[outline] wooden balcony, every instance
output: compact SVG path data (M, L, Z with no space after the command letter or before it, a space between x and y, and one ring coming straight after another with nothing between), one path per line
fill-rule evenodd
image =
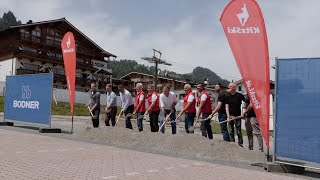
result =
M60 49L61 47L61 41L52 39L48 39L45 37L41 37L28 34L20 33L20 37L21 41L29 43L35 46L37 46L37 48L40 48L45 47L50 48L54 47L54 49ZM82 47L77 47L76 50L77 53L94 57L95 56L98 54L94 51L88 48Z
M16 72L17 75L30 74L31 74L44 73L39 71L28 69L17 69Z
M76 85L84 87L88 85L89 85L89 80L88 79L76 77Z
M61 58L56 57L52 56L48 56L46 53L38 54L40 53L25 51L15 50L14 53L16 57L20 58L24 58L30 60L31 62L34 61L39 61L43 63L43 64L48 63L55 65L63 65L63 59ZM96 67L95 69L90 63L86 63L76 62L76 65L78 69L82 69L92 71L92 72L96 71Z
M55 83L59 82L63 84L64 85L66 85L66 76L64 75L58 74L54 74L53 84L54 83Z

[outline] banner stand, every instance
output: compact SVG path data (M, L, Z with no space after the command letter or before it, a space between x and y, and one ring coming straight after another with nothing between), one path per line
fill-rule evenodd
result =
M52 124L51 118L52 110L52 103L50 103L50 111L49 120L50 118L49 128L39 128L39 132L42 133L61 133L61 129L59 128L52 128L51 124ZM54 96L53 89L52 90L52 94L50 102L52 102L52 97ZM53 77L52 79L52 82L51 83L53 88Z
M53 73L41 73L39 74L18 75L12 76L6 76L6 94L4 102L4 115L3 122L0 122L0 126L14 126L14 123L17 123L21 127L32 127L31 129L39 130L40 133L61 133L61 128L52 128L51 123L52 101ZM15 102L24 102L29 105L24 107ZM44 92L50 93L51 91L51 96ZM37 96L33 96L34 93ZM46 125L47 127L42 126Z
M71 135L73 132L74 120L74 115L72 115L72 122L71 131Z
M39 128L39 132L42 133L61 133L61 129L59 128Z
M0 122L0 126L14 126L14 123L12 122Z

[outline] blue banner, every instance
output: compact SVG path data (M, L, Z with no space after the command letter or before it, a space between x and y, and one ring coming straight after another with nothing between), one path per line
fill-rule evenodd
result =
M317 163L320 163L320 58L302 58L298 59L278 59L276 69L277 73L276 86L276 93L277 97L276 102L275 151L275 155L281 157Z
M51 114L52 88L53 74L34 74L30 75L8 76L6 78L6 86L4 114L4 120L13 120L33 123L50 125Z

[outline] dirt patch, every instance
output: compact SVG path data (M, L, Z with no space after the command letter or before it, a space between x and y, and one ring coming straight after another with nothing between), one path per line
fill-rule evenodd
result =
M257 151L250 151L237 145L236 143L230 143L220 140L210 140L199 135L195 134L187 134L179 132L175 135L171 135L171 131L169 127L167 130L167 134L157 133L152 133L147 130L140 132L133 130L127 129L122 126L116 127L108 127L96 128L88 127L77 130L74 135L85 139L89 139L101 142L128 147L128 148L140 150L141 149L146 149L152 152L160 152L174 154L191 157L204 158L210 160L222 160L226 161L249 162L264 162L264 153Z

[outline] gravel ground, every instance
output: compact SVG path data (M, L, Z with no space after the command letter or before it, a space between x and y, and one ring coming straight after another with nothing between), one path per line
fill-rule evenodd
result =
M226 162L261 163L265 161L265 155L256 149L253 151L248 151L247 146L246 137L244 137L244 147L240 147L237 143L230 143L222 140L222 135L218 134L214 134L214 140L209 140L208 138L202 137L198 126L195 130L195 134L185 134L183 122L179 122L177 126L177 134L172 136L170 124L166 127L166 134L150 132L150 126L148 122L144 121L144 132L138 132L136 121L132 120L134 130L126 129L125 126L124 119L120 119L118 125L115 127L106 127L103 120L104 118L103 114L100 118L100 128L93 128L92 125L91 118L89 117L78 116L74 117L74 133L67 136L79 140L90 141L96 143L100 143L117 146L130 149L154 153L166 154L174 156L200 159L208 161L212 161L216 160ZM69 133L71 128L71 117L65 116L52 116L52 128L61 128L64 133L51 136L61 136L65 137L65 133ZM24 125L17 122L15 126ZM256 144L254 148L258 148Z
M150 128L149 123L144 122L144 132L138 132L135 121L132 121L134 129L132 130L124 128L124 120L120 119L117 127L106 127L103 121L100 121L100 128L92 128L91 121L90 119L84 119L82 128L75 129L75 133L73 135L81 138L82 139L89 139L100 142L127 147L133 149L141 150L146 149L150 152L158 152L174 154L181 156L195 157L210 160L216 160L231 161L255 163L258 162L264 162L265 154L257 150L253 151L250 151L245 148L241 147L236 143L230 143L223 141L220 135L216 136L213 141L201 136L199 128L196 128L195 134L186 134L183 128L183 124L179 122L177 133L176 135L172 135L170 126L166 126L166 134L150 132Z

